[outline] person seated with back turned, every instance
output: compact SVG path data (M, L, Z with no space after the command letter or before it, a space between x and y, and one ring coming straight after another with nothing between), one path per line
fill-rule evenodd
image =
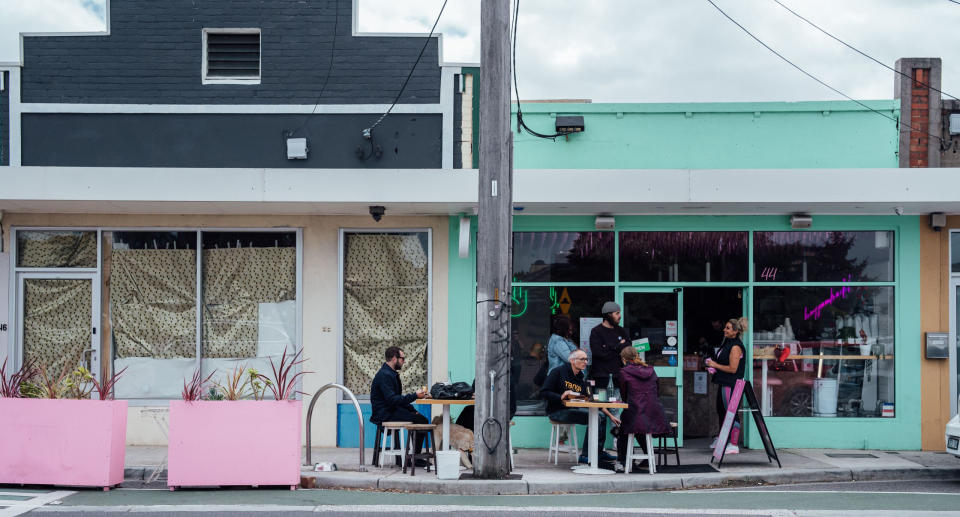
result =
M429 420L413 408L412 402L418 399L431 397L424 386L413 393L403 394L399 373L405 362L405 352L397 346L389 346L385 352L385 362L373 379L370 394L370 398L372 409L370 421L378 426L384 422L409 422L417 424L427 424ZM419 453L422 449L424 435L420 435L415 446L415 452Z
M632 433L645 453L647 452L645 434L657 435L670 432L670 427L664 408L659 400L657 377L653 367L646 364L640 357L636 349L631 346L622 349L620 355L623 365L618 374L617 383L624 401L630 406L621 413L621 428L617 438L617 458L616 471L622 471L626 456L627 447L632 446L628 440L628 435Z
M584 408L571 408L565 407L563 401L587 397L587 383L583 371L587 363L587 355L585 351L578 349L570 353L568 357L568 363L551 371L547 377L540 391L541 397L547 401L547 413L550 420L557 423L588 425L588 410ZM606 409L602 408L603 413L607 416L599 418L598 437L598 453L601 460L613 462L616 458L603 450L603 440L605 436L606 418L610 419L618 426L621 422ZM588 463L589 441L584 439L579 463Z

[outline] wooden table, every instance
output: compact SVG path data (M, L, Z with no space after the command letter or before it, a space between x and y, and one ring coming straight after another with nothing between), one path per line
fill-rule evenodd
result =
M599 458L598 454L599 444L598 430L599 424L599 409L603 408L610 409L626 409L628 404L620 402L593 402L565 400L564 406L570 408L588 408L588 456L590 460L590 466L583 468L577 468L572 471L579 474L598 475L615 474L614 470L600 469L598 465Z
M442 451L450 450L450 418L451 420L450 409L451 405L460 405L464 406L476 404L474 399L463 400L423 398L425 399L419 399L413 404L430 405L438 405L442 406Z

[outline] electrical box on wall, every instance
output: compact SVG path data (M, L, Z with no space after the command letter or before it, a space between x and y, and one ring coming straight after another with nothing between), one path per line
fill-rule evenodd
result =
M954 113L949 115L949 131L951 135L956 135L960 134L960 113Z
M295 159L307 159L308 153L307 138L287 138L287 158L292 160Z
M939 332L927 332L925 342L925 357L928 359L949 359L949 333Z

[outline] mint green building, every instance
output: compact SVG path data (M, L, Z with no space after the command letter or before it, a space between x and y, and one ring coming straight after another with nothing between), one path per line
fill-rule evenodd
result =
M747 351L746 379L751 380L776 447L920 449L921 366L919 217L902 215L888 189L898 172L898 102L888 100L865 103L890 119L850 102L658 104L524 103L524 122L540 133L553 133L556 116L583 116L584 131L550 141L514 132L515 186L512 365L517 376L518 413L512 441L518 447L546 448L550 429L534 378L542 366L553 320L564 315L574 324L574 341L584 344L605 300L616 300L623 308L623 322L632 339L647 338L652 346L645 359L656 367L662 403L680 431L682 444L707 443L716 433L715 389L699 362L720 344L715 324L746 315L752 327L743 338ZM475 343L475 219L466 214L450 218L448 364L452 380L473 379ZM752 421L745 442L750 447L762 446ZM470 247L460 232L470 217Z

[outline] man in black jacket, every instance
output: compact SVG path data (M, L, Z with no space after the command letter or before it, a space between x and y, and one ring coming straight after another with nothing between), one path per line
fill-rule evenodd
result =
M612 374L615 384L617 375L622 365L619 351L630 345L628 333L623 327L619 325L621 318L621 308L616 302L608 301L602 307L601 313L603 318L602 323L593 328L590 334L589 341L592 354L592 363L589 368L590 378L594 380L597 388L607 388Z
M378 425L384 422L409 422L419 424L428 424L428 419L415 410L411 403L418 399L430 397L424 386L414 393L402 394L402 386L398 372L402 369L405 361L405 354L403 350L395 346L386 348L385 357L386 361L373 379L370 394L370 399L372 408L370 421ZM422 450L422 435L415 445L417 453Z
M587 362L587 355L585 351L577 349L569 354L569 364L557 367L549 373L540 391L541 397L547 401L547 411L549 419L553 422L584 425L588 425L588 410L584 408L568 408L564 406L563 401L588 395L587 384L583 371ZM607 418L601 416L599 420L598 435L598 453L601 460L613 462L616 458L603 450ZM584 437L580 459L580 463L588 463L589 441ZM619 426L619 421L604 408L603 413Z

